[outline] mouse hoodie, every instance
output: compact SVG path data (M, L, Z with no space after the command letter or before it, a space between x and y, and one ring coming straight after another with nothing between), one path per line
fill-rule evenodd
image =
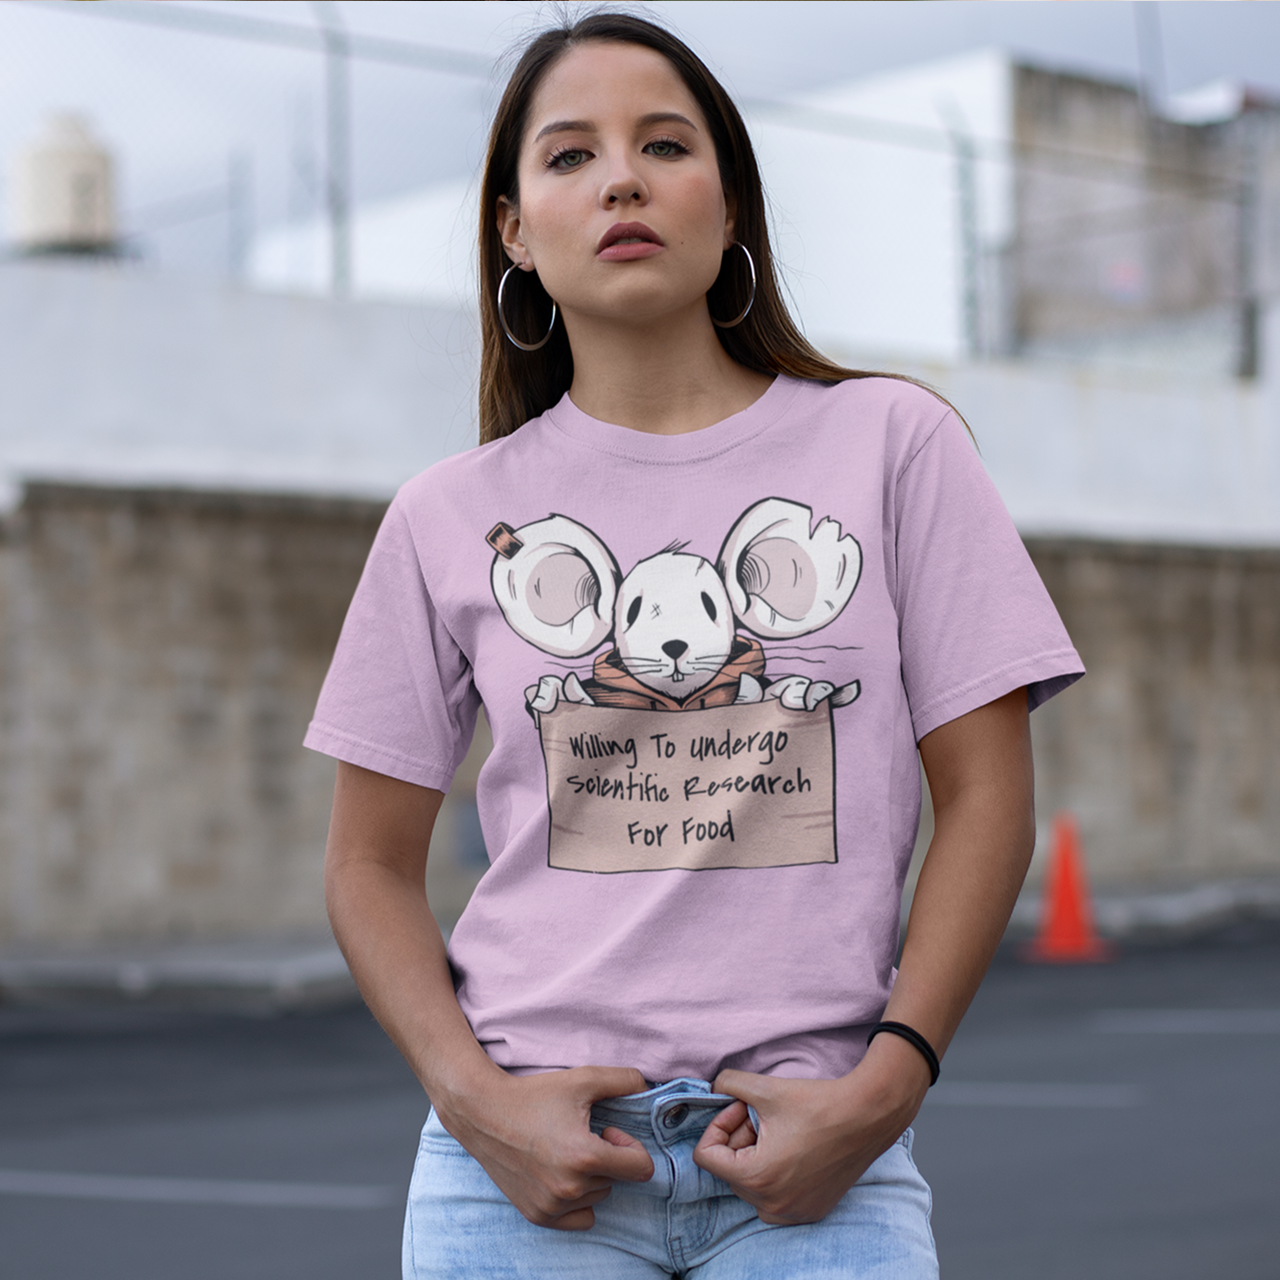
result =
M616 647L595 659L592 676L583 682L583 687L597 705L632 709L677 711L696 710L733 705L738 697L740 678L745 674L752 676L765 688L770 682L764 678L765 658L760 642L739 634L734 639L729 658L711 680L683 699L676 699L646 686L628 672Z

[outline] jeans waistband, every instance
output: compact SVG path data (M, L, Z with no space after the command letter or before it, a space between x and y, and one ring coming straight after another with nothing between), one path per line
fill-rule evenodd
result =
M605 1127L614 1126L641 1140L655 1140L662 1146L699 1137L716 1114L734 1101L731 1096L713 1092L708 1081L691 1078L677 1078L639 1093L601 1100L592 1106L590 1127L598 1133Z

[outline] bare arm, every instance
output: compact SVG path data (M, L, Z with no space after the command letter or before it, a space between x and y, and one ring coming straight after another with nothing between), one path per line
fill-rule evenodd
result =
M1025 690L1021 689L935 730L921 741L920 750L934 803L935 830L915 892L898 976L885 1015L911 1025L928 1039L940 1056L944 1053L995 955L1027 871L1035 840L1033 761Z
M1026 693L1022 688L932 731L919 745L935 806L935 831L914 896L900 969L884 1016L917 1029L943 1055L997 948L1028 866L1034 842L1033 777ZM812 1222L824 1216L913 1119L929 1086L928 1067L916 1048L895 1035L878 1035L855 1071L836 1081L794 1081L734 1071L721 1072L714 1087L742 1100L725 1110L708 1129L694 1156L699 1164L723 1178L769 1222ZM761 1117L760 1134L754 1133L744 1104L754 1105Z
M512 1078L486 1056L457 1001L442 936L429 908L424 883L428 845L444 794L340 762L325 864L326 898L333 930L365 1000L420 1079L446 1128L473 1154L516 1207L535 1224L581 1230L594 1223L593 1205L605 1197L614 1180L648 1180L653 1165L640 1143L618 1130L608 1129L603 1140L590 1133L587 1122L592 1101L646 1088L643 1078L635 1069L594 1067Z

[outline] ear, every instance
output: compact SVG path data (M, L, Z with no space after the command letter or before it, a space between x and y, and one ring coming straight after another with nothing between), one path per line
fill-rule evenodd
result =
M612 632L614 604L621 575L610 551L591 531L564 516L555 515L514 530L501 523L487 536L496 553L491 570L492 591L509 625L521 637L544 652L563 657L578 658L597 648Z
M746 629L765 639L783 639L807 634L828 624L845 608L857 584L861 567L860 546L852 536L842 536L839 524L824 517L810 533L812 510L808 506L772 497L750 507L737 522L724 542L717 564L737 617Z
M505 251L511 261L526 270L531 270L532 266L527 249L522 238L519 207L505 196L500 196L497 201L496 222Z

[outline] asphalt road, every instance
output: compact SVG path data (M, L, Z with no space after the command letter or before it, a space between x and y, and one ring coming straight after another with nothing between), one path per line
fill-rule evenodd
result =
M944 1075L917 1122L916 1160L935 1188L934 1224L945 1280L1142 1280L1273 1279L1280 1274L1280 1180L1275 1155L1280 1137L1280 929L1252 927L1194 945L1131 952L1109 966L1045 969L999 960L944 1063ZM0 1009L0 1275L5 1280L293 1280L348 1280L397 1276L402 1200L427 1102L367 1013L354 1009L264 1019L115 1010L39 1014Z

